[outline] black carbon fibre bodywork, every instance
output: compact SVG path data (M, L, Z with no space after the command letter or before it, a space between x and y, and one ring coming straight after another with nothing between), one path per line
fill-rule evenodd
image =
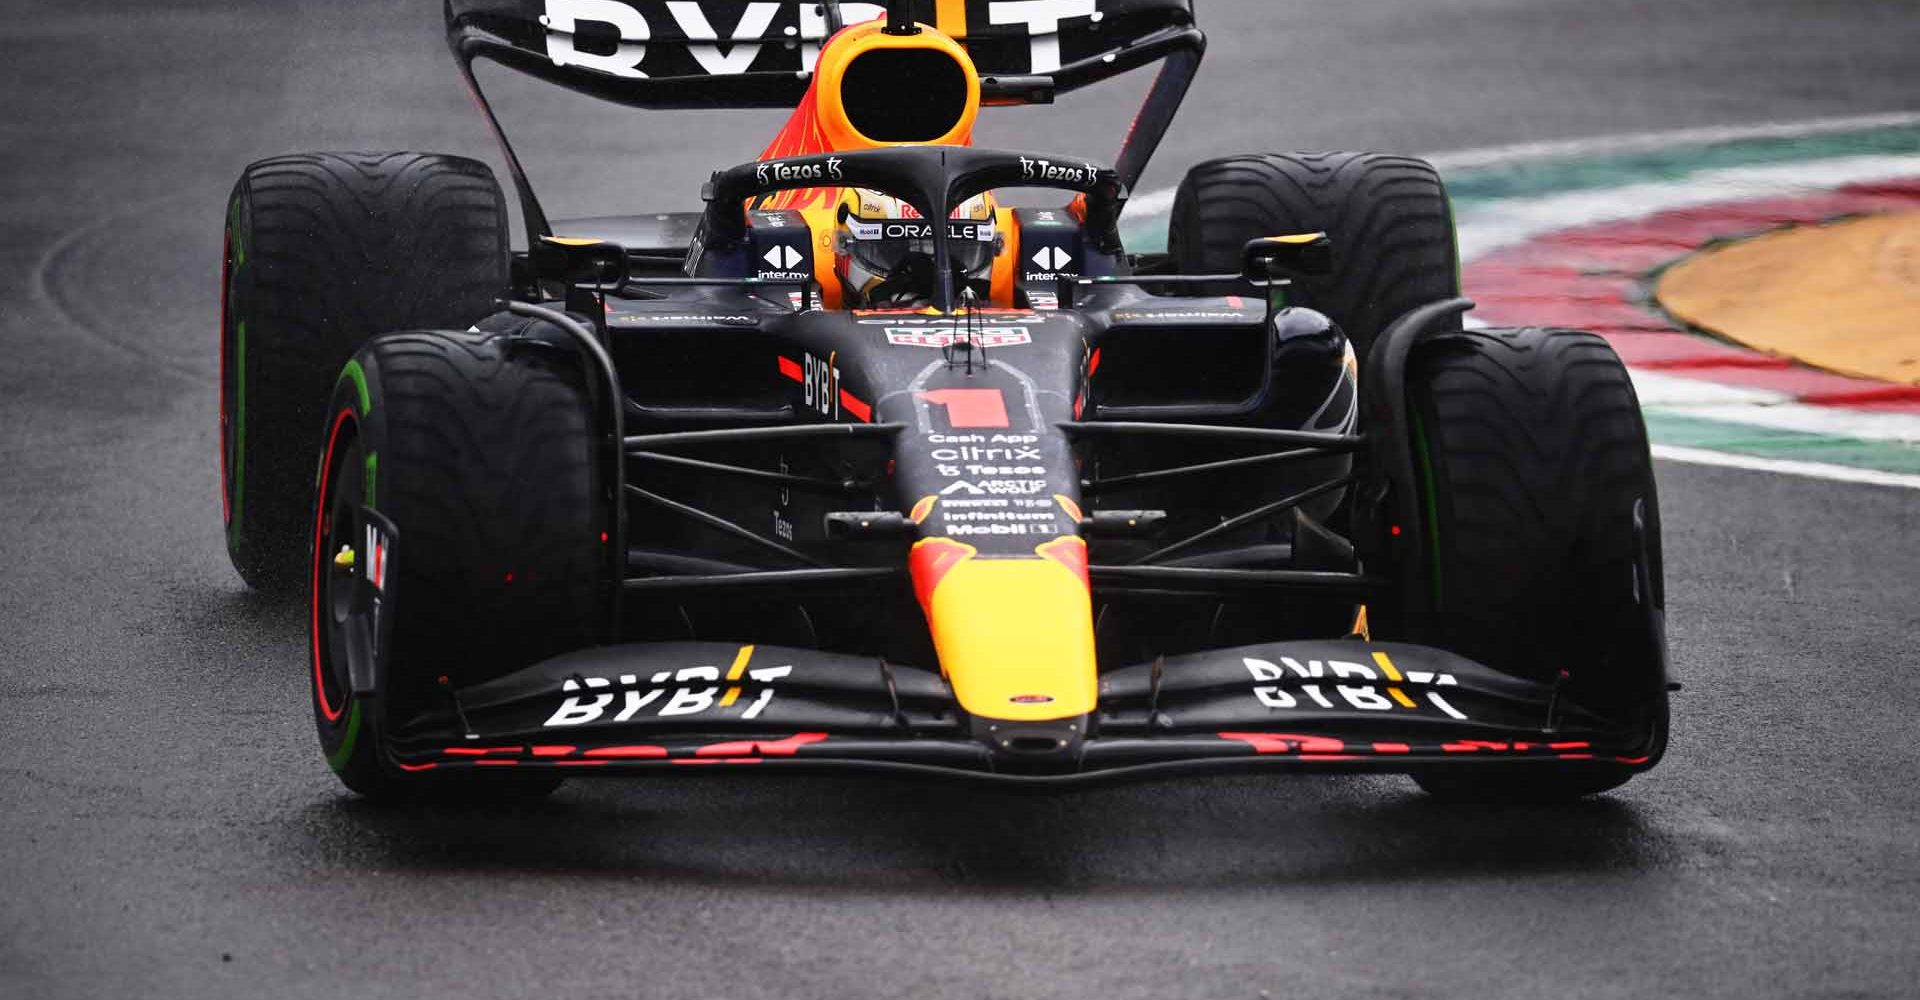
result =
M988 98L1026 102L1168 56L1116 168L1053 153L920 144L762 159L713 173L701 213L549 222L502 138L528 223L531 249L515 260L514 301L476 329L578 358L595 418L608 523L600 643L463 687L449 668L432 704L387 705L391 658L384 638L408 597L368 583L347 610L352 692L386 708L373 729L397 769L569 768L592 774L729 763L893 769L1050 782L1240 766L1416 771L1496 760L1633 771L1658 762L1665 733L1646 711L1603 718L1544 685L1429 647L1368 639L1364 608L1377 601L1416 615L1426 533L1407 435L1407 360L1432 322L1471 306L1463 299L1417 308L1378 336L1365 369L1332 319L1288 304L1286 262L1326 267L1325 235L1280 233L1248 244L1243 274L1181 274L1126 252L1117 225L1129 191L1189 82L1203 44L1185 0L1100 0L1084 37L1059 25L1024 77L999 76L1008 32L968 34ZM448 0L448 31L465 74L481 55L590 94L646 107L791 103L806 73L759 67L698 77L712 25L646 36L637 4ZM1056 189L1071 202L1013 214L1011 271L987 283L993 306L955 275L949 225L926 225L931 251L924 297L898 308L823 310L814 252L836 239L799 211L769 207L768 195L853 187L898 197L919 219L946 220L970 197L1001 188ZM1015 604L996 594L934 619L941 567L966 560L1069 570L1071 587L1009 590L1092 618L1029 617L1019 636L1092 629L1071 660L1086 686L1027 687L1022 673L990 703L966 699L947 652L956 634L992 634ZM406 565L408 528L363 511L382 564ZM620 29L594 47L559 21L590 15ZM954 5L896 1L891 22L952 13ZM1665 697L1664 661L1648 668L1644 705ZM1642 601L1657 637L1661 610Z
M614 646L573 653L459 693L457 706L413 719L390 743L396 760L406 768L563 768L589 774L679 770L693 765L755 763L824 768L874 768L997 780L1075 782L1146 776L1186 769L1273 768L1345 771L1393 771L1494 761L1595 762L1595 766L1650 767L1660 751L1639 734L1556 697L1554 689L1492 671L1457 656L1424 647L1348 640L1264 644L1176 657L1109 671L1101 680L1102 707L1081 732L1068 733L1064 723L970 725L945 682L932 671L813 650L690 642Z
M682 277L613 279L604 244L593 245L594 282L568 289L585 317L525 303L481 328L572 346L605 385L610 487L620 496L623 585L608 598L608 645L564 655L498 680L446 692L446 702L385 726L392 759L404 768L555 767L604 774L726 761L885 768L1041 781L1077 780L1212 767L1413 770L1502 759L1638 769L1658 761L1661 738L1638 721L1598 717L1544 686L1429 648L1346 637L1358 606L1402 582L1363 569L1405 565L1401 539L1422 537L1417 506L1402 505L1404 460L1396 459L1394 364L1368 389L1379 437L1358 434L1363 402L1346 338L1324 315L1278 304L1283 288L1251 276L1206 276L1240 285L1243 295L1182 296L1183 280L1140 274L1106 231L1124 193L1110 170L1032 153L906 147L745 165L715 174L710 206L826 179L891 191L934 214L989 186L1025 182L1085 194L1082 277L1070 278L1072 309L1047 301L1061 279L1020 280L1015 307L942 305L888 310L821 311L801 283L756 277L756 217L787 233L779 213L705 214ZM1038 723L970 717L938 670L908 552L921 539L962 544L985 558L1034 558L1053 539L1083 539L1097 622L1100 687L1096 712ZM1386 331L1374 353L1404 357L1431 317L1465 306L1443 302ZM594 220L570 231L646 235L645 220ZM1041 178L1032 165L1046 159L1078 166ZM564 254L546 259L548 282L568 268ZM686 232L686 223L655 220L656 233ZM404 525L387 558L406 559Z

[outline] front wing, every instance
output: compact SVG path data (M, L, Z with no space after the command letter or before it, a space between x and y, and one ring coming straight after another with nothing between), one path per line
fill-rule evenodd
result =
M567 653L494 681L450 691L443 707L392 726L385 741L393 762L403 769L553 768L583 774L681 770L708 765L875 769L1046 783L1069 783L1179 771L1272 768L1327 771L1410 771L1498 762L1584 762L1640 770L1654 765L1660 748L1641 711L1609 719L1572 703L1553 687L1515 678L1436 648L1348 639L1264 644L1168 657L1102 674L1099 709L1094 715L1028 724L965 716L939 674L875 659L800 649L701 642L626 644Z

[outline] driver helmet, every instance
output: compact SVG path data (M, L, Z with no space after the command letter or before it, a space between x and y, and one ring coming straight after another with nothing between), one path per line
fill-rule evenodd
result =
M933 229L910 204L898 198L867 189L848 188L843 196L836 216L835 269L842 286L843 302L851 308L912 307L931 303L936 286ZM956 293L971 287L982 300L989 296L992 264L1003 243L995 228L995 205L990 195L983 193L959 205L949 217L949 249Z

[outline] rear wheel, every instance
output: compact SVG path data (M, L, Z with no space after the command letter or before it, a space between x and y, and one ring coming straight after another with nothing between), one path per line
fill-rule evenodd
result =
M379 337L356 354L334 389L311 552L313 701L322 748L344 783L362 794L386 798L402 792L546 793L559 783L552 777L488 774L482 783L461 776L399 771L385 757L379 734L403 732L411 719L445 708L447 691L489 680L594 642L604 625L610 504L601 491L592 411L575 362L548 344L493 335L410 332ZM365 502L393 524L391 633L387 670L376 697L356 699L347 692L345 592L355 584L353 567L370 565L351 529L355 506Z
M372 335L398 329L466 326L490 312L508 286L507 218L503 194L486 165L467 158L417 153L315 153L275 157L252 164L242 173L228 204L222 285L220 421L224 519L230 559L245 581L258 588L293 586L301 578L304 531L312 496L311 434L320 423L331 381L354 351Z
M1328 316L1339 326L1363 365L1379 332L1407 310L1459 294L1459 271L1450 204L1440 178L1430 164L1416 158L1374 153L1238 154L1193 166L1178 188L1169 227L1169 249L1180 272L1188 274L1238 273L1245 243L1258 237L1325 231L1333 241L1331 273L1303 279L1288 289L1288 304L1307 306ZM1338 623L1326 634L1340 634L1354 621L1354 607L1343 604L1315 617ZM1316 516L1338 535L1348 530L1345 502ZM1261 608L1259 616L1275 620L1276 612ZM1217 295L1234 292L1232 286L1212 289Z
M1341 326L1363 361L1378 332L1409 309L1459 294L1459 268L1450 203L1436 170L1421 159L1387 154L1338 152L1237 155L1193 166L1178 188L1170 222L1169 249L1179 269L1186 274L1238 273L1244 244L1257 237L1323 231L1333 240L1333 269L1327 276L1305 279L1293 288L1290 302L1326 313Z
M1664 642L1657 623L1664 604L1658 502L1644 425L1628 373L1607 342L1592 334L1568 329L1472 330L1429 338L1418 348L1409 373L1412 437L1427 520L1429 615L1409 619L1389 603L1376 618L1377 637L1402 637L1453 651L1502 671L1544 683L1560 681L1569 700L1612 717L1638 720L1656 758L1665 739ZM1623 764L1569 762L1415 776L1430 793L1459 797L1562 798L1598 792L1624 783L1633 771Z

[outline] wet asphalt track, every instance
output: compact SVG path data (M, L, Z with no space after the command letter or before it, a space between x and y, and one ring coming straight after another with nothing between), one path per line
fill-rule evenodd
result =
M438 38L437 3L14 5L0 21L0 222L0 996L1029 997L1909 995L1920 972L1920 681L1909 638L1920 626L1920 493L1662 464L1674 658L1688 691L1675 702L1676 742L1665 766L1607 799L1559 809L1447 808L1423 800L1398 779L1219 779L1040 797L867 780L573 785L536 809L423 812L371 808L340 791L313 747L297 613L243 591L220 550L214 431L215 293L222 199L248 159L300 148L385 147L490 152ZM1888 0L1376 0L1330 3L1207 0L1201 14L1215 41L1200 87L1147 186L1172 183L1191 159L1242 149L1347 146L1424 151L1650 129L1912 109L1920 95L1920 13ZM770 115L658 119L527 90L508 113L563 115L521 129L533 169L562 213L689 202L704 169L751 156L775 125ZM1129 97L1114 93L991 121L982 141L1104 153L1126 121Z

